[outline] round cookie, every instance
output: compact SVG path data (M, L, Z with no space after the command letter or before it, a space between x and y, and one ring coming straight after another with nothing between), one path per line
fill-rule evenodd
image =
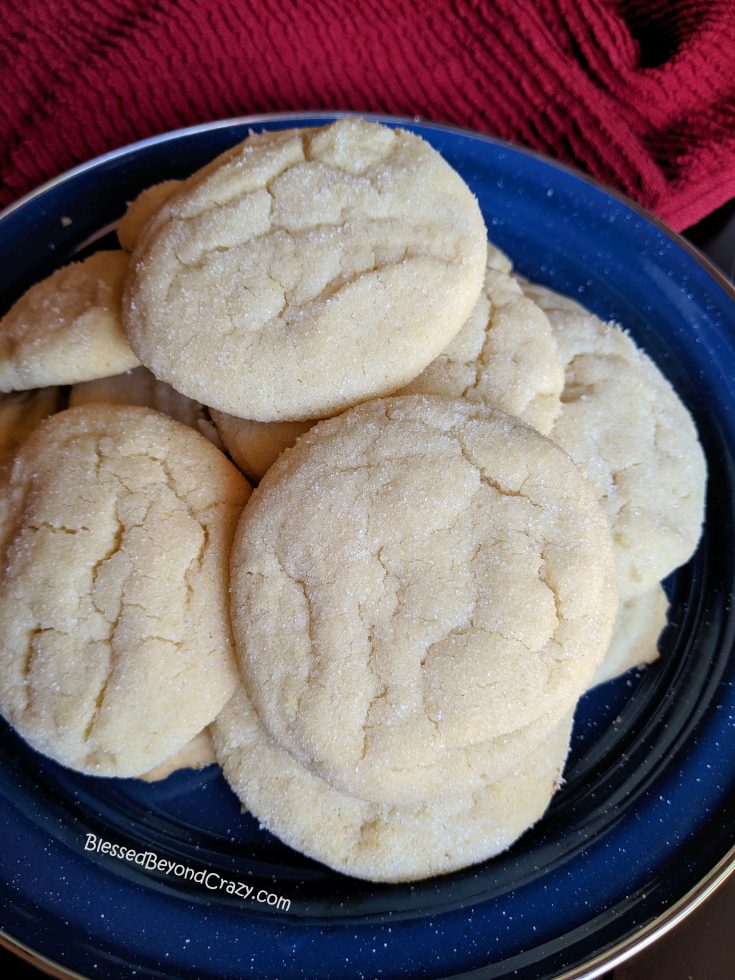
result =
M136 405L151 408L202 432L213 444L223 448L216 429L209 418L205 407L181 394L164 382L159 381L147 368L140 367L123 374L78 384L72 388L69 398L70 407L92 404Z
M235 525L250 488L232 464L200 434L157 413L133 407L99 405L67 410L45 420L24 443L7 472L0 495L5 504L0 525L0 712L34 748L70 767L96 775L136 777L169 758L212 721L234 689L236 677L227 604L227 561Z
M19 447L36 427L45 417L58 411L62 402L61 391L57 386L8 394L0 397L0 468L9 462Z
M118 224L117 235L122 249L129 253L134 251L143 229L149 220L179 186L182 181L176 180L169 180L151 186L143 190L129 205L125 214Z
M120 316L122 289L128 266L128 257L123 251L104 251L95 253L83 261L66 266L32 287L14 304L0 322L0 392L21 390L50 385L64 385L123 372L139 364L124 336Z
M153 373L190 397L238 417L266 421L318 418L332 415L360 401L395 390L418 375L459 331L479 296L486 260L485 228L477 202L457 173L423 140L407 132L348 117L321 128L257 133L184 182L147 224L134 254L123 306L125 328L132 347Z
M514 732L550 713L557 718L573 707L605 653L617 607L612 546L607 523L590 487L566 454L530 426L481 404L414 396L372 401L316 426L280 457L260 484L238 526L231 558L231 611L244 686L264 726L277 741L311 770L348 794L378 801L424 797L423 768L435 765L444 753L470 751L479 743Z
M483 402L524 420L545 434L549 433L561 410L560 396L564 385L564 375L552 330L547 318L535 303L525 295L512 273L508 258L490 244L482 292L466 323L444 351L412 382L395 394L432 394Z
M562 411L550 437L569 453L593 483L607 513L616 546L620 600L653 589L659 581L690 558L699 540L704 510L706 463L692 418L660 371L620 327L605 323L577 303L546 288L528 283L523 288L547 314L554 331L566 376Z
M410 881L450 872L501 853L542 816L559 784L568 750L571 727L570 716L557 724L539 750L528 758L519 759L516 772L498 782L487 784L465 797L448 796L402 808L367 802L341 793L304 767L268 735L240 686L212 727L216 755L229 784L241 801L267 829L290 846L340 872L368 880L390 882Z
M667 622L668 599L663 588L658 585L652 590L629 598L621 603L608 650L603 661L598 668L591 686L596 686L620 675L632 668L647 665L654 662L659 657L658 639Z
M147 782L156 782L165 779L174 772L183 769L201 769L217 762L208 726L199 733L181 749L162 763L145 773L140 778Z

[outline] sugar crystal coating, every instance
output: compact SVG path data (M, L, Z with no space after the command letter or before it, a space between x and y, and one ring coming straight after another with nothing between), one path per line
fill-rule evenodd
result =
M1 486L0 543L0 711L32 746L66 765L97 775L137 776L171 756L211 722L232 692L236 681L226 597L226 564L234 526L250 490L244 478L202 435L161 415L141 408L97 405L67 410L45 420L21 447Z
M425 795L424 771L444 753L468 751L478 743L514 732L551 712L570 711L606 651L617 606L612 545L607 524L592 491L566 454L528 425L484 406L438 398L416 396L373 401L314 427L269 470L242 516L233 546L231 580L233 625L245 689L268 732L301 762L345 792L370 800L403 799Z
M458 332L479 296L486 256L485 228L478 204L463 181L427 143L408 132L347 118L324 128L257 133L184 182L147 224L134 252L122 314L131 345L155 375L196 400L239 417L264 421L325 417L367 398L394 390L418 375Z

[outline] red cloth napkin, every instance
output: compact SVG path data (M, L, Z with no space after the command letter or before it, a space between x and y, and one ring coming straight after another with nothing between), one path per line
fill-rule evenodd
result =
M735 195L735 4L730 0L270 0L5 0L0 38L0 199L6 203L78 162L147 135L206 120L271 110L334 108L381 111L456 123L513 140L583 169L605 183L619 187L680 230Z

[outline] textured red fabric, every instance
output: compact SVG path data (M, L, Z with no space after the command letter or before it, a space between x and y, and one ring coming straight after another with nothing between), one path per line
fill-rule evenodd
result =
M451 122L504 137L577 166L606 183L620 188L678 228L691 224L735 194L735 4L728 0L311 0L4 0L0 49L0 196L4 204L72 165L149 134L217 118L271 110L333 108L381 111Z

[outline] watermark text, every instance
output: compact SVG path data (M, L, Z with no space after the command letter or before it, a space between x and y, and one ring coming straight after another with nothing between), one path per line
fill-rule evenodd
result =
M194 882L213 892L219 892L239 897L245 901L249 901L270 906L279 911L288 912L291 904L290 899L235 879L228 879L216 871L204 869L197 870L183 863L160 857L153 851L141 851L108 841L92 833L87 833L83 849L136 864L150 871L155 871Z

